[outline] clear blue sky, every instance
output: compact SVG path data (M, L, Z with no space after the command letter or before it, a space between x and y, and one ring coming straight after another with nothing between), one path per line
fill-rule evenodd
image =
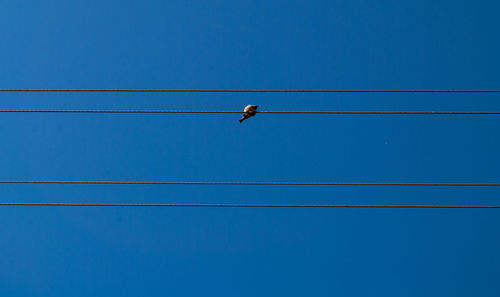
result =
M0 296L10 296L448 296L500 296L500 213L496 210L312 209L64 208L4 207L0 209ZM208 88L453 89L499 89L500 47L498 36L500 5L494 1L268 1L32 1L4 1L0 13L0 88ZM239 125L239 115L136 115L4 114L0 116L0 180L286 181L323 182L500 182L499 118L495 116L369 116L277 115L261 114ZM421 188L149 186L0 185L1 202L285 203L388 204L498 204L500 191L493 188ZM248 104L258 104L262 110L415 110L500 111L500 95L489 94L50 94L2 93L0 103L1 109L138 109L239 110Z

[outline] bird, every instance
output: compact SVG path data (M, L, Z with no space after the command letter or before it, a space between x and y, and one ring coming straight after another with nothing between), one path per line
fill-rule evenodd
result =
M246 119L247 119L256 115L257 111L258 105L247 105L244 109L244 113L242 117L239 121L241 123Z

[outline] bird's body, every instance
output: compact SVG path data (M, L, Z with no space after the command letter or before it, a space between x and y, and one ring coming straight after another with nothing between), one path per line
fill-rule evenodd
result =
M257 112L258 105L249 105L244 108L244 112L243 116L239 121L240 123L244 121L244 120L249 118L255 116Z

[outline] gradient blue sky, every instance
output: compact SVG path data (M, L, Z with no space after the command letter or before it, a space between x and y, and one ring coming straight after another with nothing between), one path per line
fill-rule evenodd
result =
M0 212L0 296L448 296L500 296L500 212L493 210L354 209L257 209L53 208L1 207ZM67 1L3 1L0 11L0 88L196 88L465 89L499 89L499 4L494 1L115 1ZM239 115L144 115L2 114L0 118L0 180L286 181L325 182L500 182L498 116L390 116L260 115L239 125ZM500 190L493 188L422 188L147 186L0 185L1 202L248 203L459 204L498 204ZM2 93L0 103L1 109L104 109L239 110L248 104L259 104L262 110L413 110L500 111L500 96L495 94L68 94Z

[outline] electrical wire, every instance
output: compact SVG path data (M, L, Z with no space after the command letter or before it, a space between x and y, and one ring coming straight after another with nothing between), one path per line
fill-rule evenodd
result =
M496 209L500 208L500 205L339 205L323 204L319 205L301 204L164 204L120 203L8 203L2 202L0 206L41 206L64 207L205 207L220 208L224 207L231 208L395 208L399 209L404 208L422 208L427 209L431 208L446 209Z
M500 90L345 90L323 89L0 89L0 92L138 92L143 93L147 92L154 93L152 92L171 93L499 93Z
M500 115L500 111L496 112L468 111L463 112L459 111L260 111L256 113L273 114L314 114L359 115L437 115ZM86 113L109 114L239 114L243 111L181 111L159 110L0 110L0 113Z
M45 181L23 180L0 180L0 184L72 184L95 185L221 185L244 186L429 186L452 187L499 187L500 183L410 183L378 182L364 183L342 182L320 182L316 183L312 182L241 182L187 182L161 181Z

